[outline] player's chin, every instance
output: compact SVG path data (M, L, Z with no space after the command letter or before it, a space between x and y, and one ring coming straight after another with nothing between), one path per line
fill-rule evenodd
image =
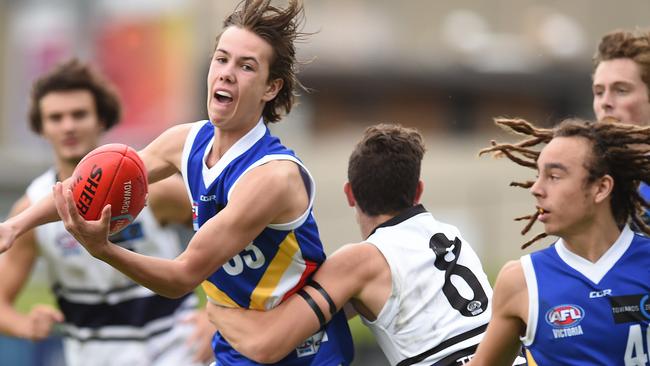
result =
M93 149L77 148L71 148L67 149L63 149L59 151L59 156L63 158L65 160L71 162L78 163L88 152L92 150Z
M562 231L563 232L562 228L555 225L551 222L547 222L545 223L544 224L544 232L548 235L557 236L561 236Z

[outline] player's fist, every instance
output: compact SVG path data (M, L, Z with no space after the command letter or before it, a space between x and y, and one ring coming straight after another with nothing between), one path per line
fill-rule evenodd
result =
M62 322L64 318L63 314L58 310L48 305L35 305L27 316L27 323L24 338L32 340L41 340L48 337L54 324Z

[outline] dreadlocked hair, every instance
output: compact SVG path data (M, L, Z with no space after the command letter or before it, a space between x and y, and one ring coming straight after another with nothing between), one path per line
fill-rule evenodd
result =
M588 174L586 183L592 183L605 175L610 175L615 182L611 195L611 210L617 224L620 228L630 220L645 234L650 235L650 228L643 219L644 213L650 206L641 196L638 191L639 182L650 182L650 128L612 122L597 123L573 118L564 120L553 129L538 128L524 119L495 118L495 124L508 131L525 136L524 140L514 144L491 142L491 146L480 151L479 156L488 153L498 156L505 156L517 164L536 170L540 152L535 147L541 144L546 144L556 137L583 137L590 141L592 146L591 160L585 163ZM529 220L520 234L525 235L537 220L539 212L515 218L516 221ZM533 181L511 182L511 186L526 188L532 187ZM547 236L544 232L522 245L522 249Z

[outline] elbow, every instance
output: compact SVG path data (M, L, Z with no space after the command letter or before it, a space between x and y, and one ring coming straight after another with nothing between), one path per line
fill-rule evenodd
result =
M276 363L282 360L286 355L281 353L277 352L277 348L273 350L267 349L262 348L256 356L255 359L256 362L264 364L271 364Z
M157 292L159 293L158 294L164 297L171 299L178 299L184 296L190 292L188 291L183 291L166 289L162 291Z
M178 299L184 296L193 291L197 286L196 284L182 281L177 281L173 283L170 283L166 286L155 291L158 295L172 299Z
M242 342L238 344L230 344L242 354L253 361L264 364L270 364L278 362L284 358L290 351L288 351L283 353L281 345L275 344L269 339L265 339L262 337L251 337L253 338L248 338L246 342Z

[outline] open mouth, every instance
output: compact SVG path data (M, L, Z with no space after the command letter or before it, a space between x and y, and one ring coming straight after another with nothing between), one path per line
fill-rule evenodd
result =
M615 123L620 122L619 118L612 116L605 116L601 121L601 122L610 123Z
M216 91L213 96L217 101L221 103L228 104L232 102L233 100L232 94L226 91Z
M538 220L542 221L543 222L547 219L548 215L550 212L541 207L537 207L537 214Z

